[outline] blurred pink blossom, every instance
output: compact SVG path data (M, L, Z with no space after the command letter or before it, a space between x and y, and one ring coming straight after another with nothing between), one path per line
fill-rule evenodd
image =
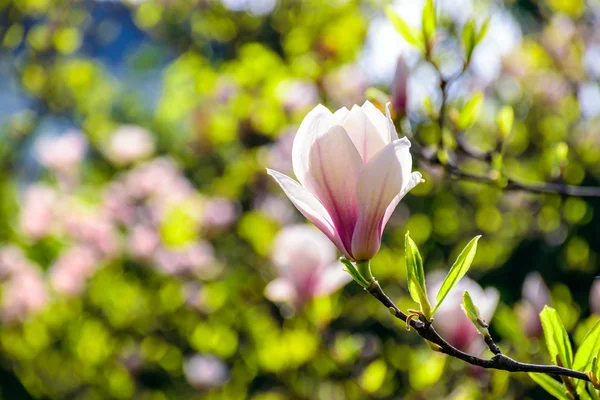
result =
M368 87L369 83L365 75L357 65L344 65L344 66L326 75L323 82L325 90L331 99L336 107L349 106L359 103L364 100L364 94Z
M316 85L311 80L286 80L279 84L277 91L279 97L282 101L283 105L286 110L291 112L304 111L313 107L319 102L319 91Z
M282 225L286 225L294 221L296 214L293 207L290 202L280 197L271 195L267 195L256 199L255 202L254 207L277 221Z
M122 125L112 135L109 140L108 145L106 150L108 158L114 163L118 165L129 164L151 156L155 149L155 144L154 139L150 132L138 126L128 125Z
M409 70L403 56L402 55L398 59L391 90L392 101L392 110L400 115L404 115L406 112L408 100L407 100Z
M187 380L195 389L204 390L221 386L227 381L229 374L226 364L219 358L212 356L205 356L196 354L186 360L184 366L184 372Z
M173 275L185 273L194 273L209 272L215 260L213 246L208 242L202 241L198 241L182 248L173 249L162 247L158 248L155 253L155 261L160 270L168 274Z
M127 246L132 255L139 258L150 258L154 253L160 244L160 236L156 229L146 225L138 225L133 227L129 234L128 246Z
M115 226L104 215L94 212L94 210L75 210L71 209L64 217L65 227L68 233L79 241L87 244L99 254L104 257L111 257L117 254L120 246L118 233Z
M522 289L522 301L517 305L516 310L526 334L531 337L540 337L542 334L542 328L539 316L545 305L549 304L550 298L550 292L539 272L531 272L525 278Z
M288 174L292 172L291 165L292 167L292 149L297 127L289 127L284 129L276 142L270 146L268 157L269 157L268 163L269 167L283 173Z
M44 308L48 301L48 294L42 274L35 267L20 271L9 279L5 285L3 293L2 315L5 320L10 321L22 320L32 314Z
M203 212L203 222L206 226L218 228L226 227L233 223L237 217L237 210L235 204L231 200L224 198L213 198L205 201Z
M461 307L464 291L468 291L479 310L482 318L489 323L492 318L499 300L499 292L494 288L482 289L480 285L467 277L463 277L451 290L436 313L434 325L442 337L454 346L464 351L476 352L484 346L483 338L479 334L471 321L465 314ZM445 273L437 271L430 274L426 279L429 299L435 299L445 277Z
M36 267L27 259L22 249L14 245L8 245L6 246L0 247L0 279L6 279L19 273Z
M36 156L39 163L46 167L63 174L68 175L72 174L74 170L84 157L87 147L86 139L80 131L72 130L58 136L45 136L37 140L35 144Z
M59 292L72 295L81 293L85 288L85 284L90 277L96 272L98 261L95 252L91 249L85 246L78 245L69 249L61 254L50 270L50 281L53 287Z
M596 279L592 285L590 293L590 308L591 312L596 314L600 314L600 279Z
M20 224L21 228L26 235L33 239L39 239L47 235L51 230L53 223L55 205L58 200L58 194L54 188L42 183L36 183L29 186L26 190L24 198L24 202L21 209Z
M301 224L287 227L282 230L275 239L273 247L272 260L277 270L278 276L265 287L265 296L273 301L290 303L296 306L301 306L315 297L326 296L339 289L351 280L351 276L342 269L342 264L336 260L336 252L335 248L325 235L308 225Z

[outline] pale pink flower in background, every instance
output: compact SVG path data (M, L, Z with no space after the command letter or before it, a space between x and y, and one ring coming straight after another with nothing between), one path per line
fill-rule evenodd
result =
M600 279L595 279L594 283L592 285L590 293L590 308L591 312L596 314L600 314Z
M48 294L42 274L34 267L20 271L12 276L5 285L3 290L2 313L4 319L8 321L22 320L45 307L48 301Z
M353 104L359 102L364 98L364 94L370 85L368 79L358 65L353 65L347 64L327 74L323 81L324 88L328 95L336 106L343 106Z
M282 225L286 225L294 221L295 214L294 207L290 205L290 202L279 197L268 194L264 197L256 198L254 204L254 208L267 215L277 221Z
M145 129L138 126L128 125L123 125L116 130L110 138L106 150L108 158L115 164L120 165L129 164L148 157L153 154L155 147L154 137Z
M159 234L155 228L144 225L136 225L129 233L128 245L127 247L132 255L139 258L150 258L159 246L161 241Z
M204 390L221 386L229 379L229 372L226 364L220 359L213 356L196 354L186 360L184 366L184 373L187 380L190 384L197 389Z
M72 295L82 293L85 288L86 281L96 272L97 268L98 260L95 252L87 246L77 245L62 253L51 268L49 273L51 284L55 290L62 293Z
M161 247L156 250L154 257L156 263L160 270L170 275L175 275L185 273L201 273L205 272L210 274L215 260L214 249L210 243L205 241L196 241L182 248L169 248Z
M421 181L421 174L417 172L412 173L412 158L409 151L410 143L406 138L399 139L390 117L383 114L368 101L361 107L355 105L351 110L343 108L333 114L322 105L317 106L304 119L294 140L292 157L293 169L299 183L287 176L272 170L267 170L276 180L289 198L303 215L325 233L347 259L360 261L372 259L380 248L382 232L392 213L401 199Z
M51 230L53 223L55 205L58 200L58 194L55 189L45 184L37 183L29 186L26 190L24 198L24 202L21 209L20 224L22 231L29 237L33 239L39 239L47 235Z
M481 350L485 345L473 323L465 314L461 307L464 291L468 291L479 310L481 316L487 323L491 321L499 300L499 292L493 287L484 289L476 282L464 276L451 290L435 314L435 327L443 338L456 347L464 351L476 352ZM446 274L440 271L436 271L427 276L428 292L429 298L435 299L444 279Z
M278 277L269 283L265 289L265 296L273 301L284 302L300 306L315 297L327 296L346 284L353 278L343 270L343 266L336 258L335 248L332 244L322 233L306 224L288 226L282 230L275 239L273 246L272 260L277 269Z
M538 337L542 335L542 326L539 316L545 305L549 304L550 298L550 292L539 272L531 272L525 278L522 289L522 299L517 305L516 310L526 334L531 337Z
M108 218L101 214L96 213L92 210L76 210L70 209L65 211L64 219L65 227L68 233L79 241L85 243L103 257L112 257L118 253L120 246L120 239L117 231L115 227Z
M74 170L84 157L87 147L87 141L83 134L79 131L72 130L57 136L45 136L37 140L35 144L36 156L38 162L46 167L63 174L68 175L72 174Z
M282 102L285 109L291 112L302 111L314 107L319 101L319 91L316 85L311 80L287 80L280 83L277 89L277 93Z
M14 245L9 245L0 247L0 279L5 279L17 274L22 271L26 271L32 268L36 268L26 257L22 249Z
M237 219L237 209L234 202L226 198L217 197L207 200L204 204L202 216L202 220L203 224L209 227L220 228L226 227L232 224Z
M292 152L294 139L296 132L296 127L288 127L283 130L276 142L272 145L270 147L268 155L268 164L270 168L286 173L292 172Z
M409 69L402 55L398 59L391 89L392 109L399 114L405 114L406 112L408 101L408 85Z

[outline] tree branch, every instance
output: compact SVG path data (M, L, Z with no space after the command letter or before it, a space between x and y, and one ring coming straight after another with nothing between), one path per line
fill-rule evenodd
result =
M501 353L491 338L489 339L493 345L499 352L490 359L485 359L468 354L456 348L444 340L437 332L431 323L427 323L420 320L410 319L408 323L422 338L438 346L440 352L468 363L469 364L487 369L491 369L502 370L512 372L524 372L543 373L579 379L587 382L591 382L590 378L583 372L552 365L546 365L523 363L515 360ZM394 316L406 323L408 318L406 314L399 309L390 298L386 295L377 281L373 280L368 288L365 289L374 297L387 307Z

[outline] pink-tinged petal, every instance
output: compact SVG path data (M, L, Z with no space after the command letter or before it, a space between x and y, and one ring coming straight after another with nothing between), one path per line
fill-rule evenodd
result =
M326 296L338 290L352 280L351 274L343 270L343 266L339 261L326 267L320 274L314 293L315 296Z
M364 110L356 104L343 118L341 123L357 150L365 164L386 145L380 133L378 132L376 127L367 116Z
M422 181L422 176L420 172L413 172L410 177L408 182L397 196L395 197L387 208L380 229L381 233L382 232L394 211L397 206L404 196L418 184Z
M335 228L332 219L325 208L313 194L292 179L285 175L273 170L267 169L267 172L276 180L290 200L302 214L329 238L346 258L351 258Z
M266 285L265 290L265 296L270 300L274 302L284 302L295 303L298 299L298 294L296 289L294 283L287 279L283 278L277 278Z
M360 171L363 166L362 159L343 127L338 125L333 127L325 134L316 139L310 152L309 159L309 172L306 186L324 206L330 216L334 226L344 245L347 253L350 253L353 232L357 216L356 188Z
M348 108L344 107L343 107L339 109L333 114L335 116L338 121L338 122L343 120L343 119L349 112Z
M366 101L361 107L369 119L375 127L380 136L386 145L390 143L394 140L398 139L391 117L385 115L376 107L370 102Z
M352 241L352 254L356 260L367 260L372 258L379 250L381 238L381 225L387 209L396 196L401 192L409 179L412 161L409 150L410 142L400 139L389 144L368 163L361 171L357 186L358 217Z
M309 153L317 137L327 132L330 128L338 123L337 118L323 105L320 104L306 115L299 128L294 139L292 150L292 162L294 174L300 183L305 186L305 178L308 172L308 167Z

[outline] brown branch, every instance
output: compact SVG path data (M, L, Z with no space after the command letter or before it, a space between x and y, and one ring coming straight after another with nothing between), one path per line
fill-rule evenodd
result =
M502 370L510 372L524 372L543 373L579 379L587 382L591 382L590 378L583 372L552 365L546 365L523 363L515 360L501 353L493 341L490 336L491 342L498 352L490 359L485 359L468 354L456 348L444 340L437 332L434 328L432 323L411 319L408 324L424 339L439 346L440 352L468 363L469 364L487 369L491 369ZM365 289L374 297L387 307L394 316L406 323L408 316L399 309L389 297L385 294L377 281L373 280L368 288Z

